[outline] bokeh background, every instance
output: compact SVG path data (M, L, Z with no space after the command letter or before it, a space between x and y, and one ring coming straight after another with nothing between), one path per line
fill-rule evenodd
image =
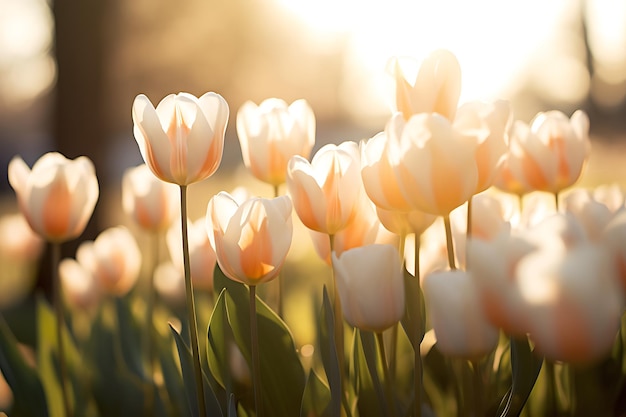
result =
M46 151L57 150L72 158L85 154L94 161L101 187L101 198L84 239L94 238L98 231L119 223L119 186L123 170L142 161L132 134L131 107L135 95L145 93L156 105L166 94L184 91L199 95L212 90L224 96L231 108L223 163L216 176L192 190L192 218L201 216L212 193L245 182L269 195L272 191L255 181L243 168L234 124L237 110L246 99L258 102L270 97L308 100L317 116L317 149L326 143L369 138L382 129L389 115L390 78L385 69L389 57L396 55L422 58L435 48L449 48L459 59L463 73L461 101L510 99L516 118L528 121L540 110L560 109L569 115L579 107L589 112L594 150L583 184L615 182L626 186L626 99L626 1L616 0L255 0L187 0L174 2L162 0L0 0L0 198L2 211L15 211L15 197L7 181L7 163L18 153L30 165ZM65 254L72 257L75 244L63 249Z

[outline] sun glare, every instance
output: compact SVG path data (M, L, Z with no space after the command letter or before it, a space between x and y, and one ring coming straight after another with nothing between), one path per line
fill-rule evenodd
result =
M506 96L516 89L525 73L530 59L546 38L550 37L567 4L565 0L542 1L538 0L517 1L479 0L470 1L456 0L432 1L391 0L386 2L346 0L324 1L290 0L278 0L308 26L319 42L328 42L331 37L346 39L348 43L342 96L347 108L354 114L376 115L389 112L389 81L384 69L391 56L408 56L421 59L434 49L443 48L451 50L459 59L462 70L462 102L470 100L489 100Z

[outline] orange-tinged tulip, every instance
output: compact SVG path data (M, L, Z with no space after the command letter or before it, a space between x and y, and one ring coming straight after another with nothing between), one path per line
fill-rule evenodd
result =
M432 324L437 340L438 349L446 355L471 359L477 359L489 353L497 346L499 334L498 329L491 324L484 315L472 275L465 270L446 271L434 272L425 277L423 285L427 314Z
M391 62L391 68L396 83L395 102L395 111L401 112L407 121L412 115L419 113L429 113L436 112L450 120L454 120L461 89L461 71L459 63L454 54L446 50L435 50L421 63L416 79L413 83L409 82L402 70L400 61L395 57Z
M122 198L123 208L127 215L133 219L141 228L147 231L162 231L168 228L178 213L178 193L175 186L157 179L151 172L147 165L143 164L136 167L130 168L124 173L122 184Z
M529 126L521 121L517 121L513 124L510 135L510 144L504 171L495 181L497 186L505 191L521 194L531 191L545 191L553 193L557 193L570 186L576 182L580 176L590 152L590 143L588 135L589 127L589 119L583 111L578 110L569 118L559 111L551 111L537 114Z
M289 196L283 196L272 199L256 198L249 199L240 205L227 192L220 192L209 201L206 218L207 233L217 256L217 261L224 274L230 278L248 285L255 285L272 280L277 277L283 265L291 244L293 229L291 216L292 204Z
M69 305L75 308L82 310L94 311L100 301L102 294L95 276L86 269L76 260L67 258L62 260L59 265L59 276L65 300L67 300Z
M16 193L20 209L33 230L48 241L55 242L64 242L78 237L84 230L92 214L99 195L98 184L93 164L87 157L80 157L74 160L69 160L59 153L53 152L44 155L36 162L31 170L20 157L14 157L10 163L8 169L9 181Z
M399 186L392 166L388 158L387 149L388 140L385 132L381 132L370 139L366 141L361 141L360 145L361 149L361 175L364 189L368 196L375 205L387 210L402 211L406 212L411 210L411 206L404 196Z
M195 288L199 288L210 291L213 287L213 278L216 261L216 255L210 243L206 229L206 222L205 218L200 218L193 222L188 222L188 241L189 255L191 278ZM174 265L178 267L181 272L183 268L182 237L179 222L171 227L167 234L167 243L171 259Z
M141 266L141 254L138 246L132 234L125 227L119 226L107 229L99 234L95 240L83 242L79 247L76 254L76 259L79 264L94 277L102 292L116 296L123 296L133 287L138 278Z
M333 144L326 145L317 152L310 163L305 159L299 156L291 157L288 168L287 186L292 199L295 210L303 224L310 229L327 234L334 234L346 227L352 217L359 198L361 187L359 154L357 144L353 142L344 142L338 146Z
M419 236L434 223L437 217L431 214L416 210L406 212L390 210L386 210L376 206L376 214L382 225L388 230L400 236L404 236L415 233Z
M528 306L529 330L530 336L539 351L549 359L573 363L584 363L594 361L609 354L619 328L624 302L609 251L601 245L584 242L566 251L553 250L553 247L546 246L524 258L518 267L519 280L522 293Z
M454 122L454 127L460 131L469 133L478 140L475 156L478 172L478 181L475 193L480 193L491 186L495 176L501 167L508 148L508 132L510 128L512 115L510 105L507 101L500 100L492 103L473 102L467 103L459 107Z
M351 249L344 252L339 256L333 252L332 257L332 262L335 273L337 288L341 301L344 317L348 323L360 329L381 332L392 326L400 320L404 314L405 300L403 274L399 255L397 250L393 245L383 244L374 244Z
M405 198L414 209L437 215L447 215L455 208L467 201L473 194L477 187L478 173L474 156L477 144L475 137L458 132L447 119L435 113L415 115L406 123L400 114L396 113L387 125L386 130L389 142L389 158L395 172L396 178Z
M44 242L38 234L34 233L21 213L13 213L0 216L0 258L16 262L35 262L39 257L43 249Z
M604 204L596 200L589 190L577 189L572 191L563 199L565 212L574 216L584 228L588 238L595 241L599 241L607 225L615 214Z
M162 99L155 109L149 99L143 94L136 96L132 108L132 116L134 124L134 135L144 161L158 178L164 181L180 185L188 185L208 178L217 170L222 158L225 131L229 115L228 103L218 94L210 92L198 98L188 93L171 94Z
M257 179L276 186L286 182L288 160L296 154L308 159L315 141L315 115L305 99L296 100L290 106L283 100L275 98L270 98L257 105L250 101L245 102L238 111L237 118L237 131L245 165Z

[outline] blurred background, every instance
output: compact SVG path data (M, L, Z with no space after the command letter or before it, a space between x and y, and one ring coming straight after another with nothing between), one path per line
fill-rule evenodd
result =
M142 161L132 134L131 107L135 95L145 93L156 105L166 94L186 91L196 95L212 90L224 96L231 108L223 163L217 175L230 179L242 166L234 124L237 110L244 101L278 97L290 102L301 97L309 101L317 117L317 149L325 143L367 138L382 130L389 115L390 78L385 69L389 57L396 55L422 58L435 48L448 48L458 57L463 72L461 101L503 98L511 101L516 118L528 121L540 110L559 109L570 115L578 107L589 113L595 150L589 168L599 182L626 182L626 171L620 171L621 146L626 127L626 2L611 0L411 0L368 1L358 0L189 0L177 2L146 0L80 0L0 0L0 172L0 193L4 207L14 208L15 198L7 180L7 163L19 153L30 166L43 153L55 149L72 158L87 154L94 162L103 192L86 239L94 237L96 231L112 224L105 199L108 192L116 193L123 170ZM227 181L208 180L218 189L228 189ZM205 208L210 195L204 196L198 207Z

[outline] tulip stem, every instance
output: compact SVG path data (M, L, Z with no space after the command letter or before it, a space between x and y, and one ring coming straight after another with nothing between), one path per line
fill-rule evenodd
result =
M193 357L195 382L196 388L197 404L200 416L206 415L202 370L200 360L198 339L197 324L192 284L191 279L188 237L187 212L187 185L180 185L181 207L181 220L182 242L184 271L186 294L186 301L191 340L192 353Z
M60 383L62 394L62 398L65 416L69 417L73 416L67 386L68 375L67 374L67 365L63 339L64 313L63 299L59 274L59 266L61 258L61 243L55 242L51 244L52 255L52 280L54 309L56 314L56 334L58 350L58 356L60 372Z
M420 261L419 263L421 240L421 234L415 233L414 250L414 270L415 278L417 281L417 289L418 293L416 298L417 310L421 316L418 319L418 339L415 343L414 354L414 371L415 417L421 417L421 410L423 382L423 376L421 352L420 346L424 336L424 319L422 316L422 295L420 279Z
M153 415L155 395L154 372L154 323L153 319L155 298L154 279L154 272L159 256L159 234L155 232L150 235L150 239L152 246L152 257L146 281L146 321L147 325L145 331L144 349L146 350L147 365L146 370L148 378L148 382L146 385L146 392L145 407L146 415Z
M448 260L449 266L451 270L456 270L454 250L451 225L449 214L443 216L446 235L446 240Z
M558 192L556 192L554 193L555 205L555 209L558 214L559 211L559 196Z
M259 354L258 327L256 308L256 286L252 285L249 288L249 303L250 319L251 341L252 371L252 378L256 415L257 417L261 417L263 413L262 410L261 385L260 359Z
M395 410L393 394L393 382L387 362L386 357L384 342L384 340L382 332L376 332L376 339L378 344L380 357L382 365L384 375L385 383L385 392L387 399L387 415L391 417L395 417Z
M340 378L340 390L342 394L342 401L346 410L346 413L350 414L350 412L346 397L347 393L344 389L345 385L345 376L344 341L344 332L342 308L335 275L334 267L331 264L331 271L333 286L334 300L333 298L334 321L334 326L335 346L337 354ZM329 240L331 259L334 248L334 240L335 236L333 234L329 234Z

